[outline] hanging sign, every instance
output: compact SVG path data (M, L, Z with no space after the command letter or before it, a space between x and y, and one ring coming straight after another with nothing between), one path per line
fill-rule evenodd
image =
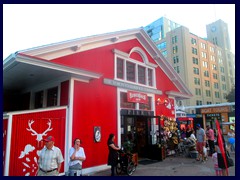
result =
M147 94L138 92L130 91L128 91L127 94L127 98L128 102L140 103L144 104L148 104L148 98Z

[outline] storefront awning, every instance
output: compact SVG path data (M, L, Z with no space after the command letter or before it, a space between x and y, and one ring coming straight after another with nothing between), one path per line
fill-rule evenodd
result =
M189 117L178 117L177 119L180 121L193 120L193 118Z
M34 86L53 81L62 81L67 80L73 77L77 78L85 82L88 82L93 79L97 79L101 77L101 74L99 74L81 69L75 68L70 67L55 63L48 61L42 60L32 57L26 56L23 54L16 54L9 56L3 63L3 90L10 90L15 91L22 90L28 88L34 87Z

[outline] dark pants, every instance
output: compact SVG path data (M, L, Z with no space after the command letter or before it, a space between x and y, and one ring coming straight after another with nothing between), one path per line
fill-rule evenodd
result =
M210 153L209 151L210 154L208 155L212 155L213 154L215 150L214 149L214 141L212 140L208 140L208 142Z
M115 174L115 166L113 165L111 165L111 176L114 176Z

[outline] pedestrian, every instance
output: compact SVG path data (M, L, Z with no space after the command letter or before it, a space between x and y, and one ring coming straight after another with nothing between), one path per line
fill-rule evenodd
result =
M214 164L214 168L216 176L222 176L222 170L223 169L219 168L218 163L217 152L214 152L212 155L212 160Z
M60 149L58 147L54 146L55 138L52 136L48 136L45 140L44 138L45 144L45 145L43 149L41 151L39 156L38 165L39 169L38 170L37 176L58 176L61 168L61 164L64 160Z
M79 138L76 138L73 143L74 143L74 146L70 148L69 153L70 160L69 163L69 174L70 176L74 176L77 171L81 171L82 169L82 162L86 160L85 151L84 153L84 148L82 147L80 147L81 141Z
M198 156L196 159L198 162L199 160L200 162L201 158L203 163L204 161L203 147L207 146L206 145L206 136L205 132L203 128L202 129L200 124L197 124L196 127L197 129L196 134L197 144L196 148L198 152Z
M186 134L186 138L189 138L192 132L190 131L192 131L191 128L187 127Z
M218 141L218 137L217 140L217 141L215 145L215 149L217 153L217 156L219 156L222 158L217 157L218 159L218 167L220 167L222 170L222 175L224 176L228 176L228 167L226 167L224 162L222 153L221 152L219 147L220 145ZM227 150L224 138L222 135L223 146L225 154L227 154ZM221 158L221 161L219 161L220 160Z
M194 139L196 142L197 139L196 138L194 129L192 129L191 132L190 138Z
M111 167L111 176L114 176L115 174L115 168L117 164L117 162L118 156L117 151L121 149L119 147L115 145L114 140L115 140L115 136L114 134L110 134L107 142L108 147L109 151L108 158L108 165L112 166Z
M227 135L228 139L228 144L230 147L231 152L235 152L235 134L233 130L231 128Z
M213 156L211 155L213 154L215 150L214 149L214 132L212 128L211 129L209 125L207 125L206 128L206 136L208 140L209 150L209 156Z

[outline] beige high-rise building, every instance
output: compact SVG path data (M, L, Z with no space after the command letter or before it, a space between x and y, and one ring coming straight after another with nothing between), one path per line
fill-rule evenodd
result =
M235 57L231 51L227 24L220 20L206 26L207 28L208 40L204 39L196 35L191 33L187 27L180 26L170 31L166 32L166 36L155 40L156 45L165 57L172 65L175 70L186 84L194 96L190 99L182 101L178 101L178 106L190 106L210 104L215 104L227 102L226 96L235 84ZM187 113L196 113L194 109L188 109ZM156 30L147 28L147 32L156 32ZM160 18L166 21L171 21L165 18ZM214 28L217 30L213 32ZM147 27L151 27L149 24Z

